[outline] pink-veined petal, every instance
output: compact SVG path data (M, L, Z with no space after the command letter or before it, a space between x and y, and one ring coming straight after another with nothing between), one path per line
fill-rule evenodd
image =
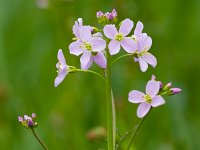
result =
M97 52L103 51L106 47L106 41L99 37L93 37L92 39L91 37L90 43L92 46L92 51Z
M99 53L95 56L93 56L94 60L95 63L102 68L106 68L107 64L107 61L104 54L102 53L104 52L97 52Z
M104 33L107 38L114 39L116 34L118 33L117 29L116 29L115 25L106 25L103 29Z
M152 99L155 95L156 96L160 89L160 82L152 80L148 81L148 82L146 86L146 93L151 96Z
M142 56L144 60L146 60L148 64L152 65L151 66L155 68L157 64L157 60L152 54L148 53L147 53Z
M128 19L125 19L124 22L123 20L119 30L120 31L118 32L123 34L123 36L127 36L131 31L133 27L134 24L132 20Z
M151 105L145 102L141 103L138 107L137 111L137 115L139 118L143 118L149 111L151 107Z
M158 95L152 98L152 102L151 103L152 107L155 107L165 104L165 101L162 96Z
M54 86L57 87L64 79L67 74L67 70L65 69L61 71L60 71L54 82Z
M117 54L120 50L120 42L116 40L111 40L108 46L109 47L109 51L111 55L113 55Z
M83 53L84 50L80 47L82 43L81 41L76 41L74 42L69 45L70 53L70 54L74 54L74 55L78 56Z
M89 41L91 38L92 37L91 28L90 26L84 26L80 28L80 39L83 41Z
M135 51L136 49L137 51L137 45L136 41L135 41L131 38L125 37L121 42L121 47L122 45L123 49L129 53L134 53Z
M144 98L145 94L139 91L135 90L134 90L130 92L129 91L129 95L128 100L133 103L138 103L145 102L145 99Z
M57 56L58 59L62 66L66 66L66 61L64 55L62 51L62 49L59 49Z
M141 71L144 72L148 69L148 64L147 63L143 58L139 57L139 63Z
M134 35L137 36L141 34L142 34L143 27L144 27L142 22L138 21L136 27L134 31Z
M91 59L91 52L90 52L86 50L83 52L83 54L80 59L81 65L81 69L87 70L90 66L88 64L90 63ZM88 66L89 66L89 67L88 68Z

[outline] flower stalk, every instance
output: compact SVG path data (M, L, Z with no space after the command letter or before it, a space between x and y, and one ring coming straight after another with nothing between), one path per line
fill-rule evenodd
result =
M108 150L114 150L115 146L114 127L113 129L115 123L113 121L114 114L113 113L113 109L114 105L112 101L112 97L111 82L111 66L110 68L108 64L110 64L111 56L107 48L107 68L105 69L106 85L106 98L107 114L107 132L108 146Z
M134 133L133 131L129 141L127 149L128 150L130 149L131 145L134 140L134 139L142 125L145 119L148 115L149 113L147 115L140 119L139 123L135 126L137 127L134 127ZM150 108L150 110L151 110L151 109Z
M44 149L44 150L48 150L47 146L45 145L43 141L39 138L34 129L33 127L31 130L34 136L40 144Z

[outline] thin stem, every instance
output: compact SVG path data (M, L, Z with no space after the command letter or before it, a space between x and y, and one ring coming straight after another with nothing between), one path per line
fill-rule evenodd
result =
M119 141L116 145L116 150L118 150L119 147L128 137L136 128L136 126L128 132L127 132L122 136L124 137L121 137Z
M120 59L125 57L135 55L133 54L126 54L121 56L120 56L113 61L109 66L110 67L115 63L120 60Z
M112 100L111 83L111 68L107 64L107 67L105 70L106 84L106 98L107 114L107 129L108 133L107 131L108 145L108 150L114 150L115 143L115 139L113 129L113 104ZM111 56L109 53L108 49L106 49L107 51L107 63L108 64L110 64Z
M94 71L88 70L76 69L76 71L81 72L86 72L94 74L98 76L104 80L104 83L106 81L104 77L98 73Z
M150 112L145 116L146 117L141 118L137 126L136 127L136 128L131 136L130 140L128 144L127 150L129 150L134 139L134 138L137 134L141 126L145 119L148 115ZM151 109L150 108L150 110L151 110Z
M48 150L47 146L46 146L42 140L38 137L34 129L31 130L33 134L37 140L44 149L44 150Z

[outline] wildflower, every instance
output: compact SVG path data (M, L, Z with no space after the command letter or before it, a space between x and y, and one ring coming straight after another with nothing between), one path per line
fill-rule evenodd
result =
M68 73L67 67L68 69L68 67L66 63L65 58L61 49L59 49L57 56L59 62L56 64L56 66L58 70L57 73L58 71L58 76L56 78L54 82L54 86L56 87L63 81L65 77Z
M148 64L149 64L153 67L155 68L157 64L157 60L153 55L148 52L148 51L150 48L152 44L152 40L151 37L147 36L147 34L142 34L142 36L140 40L138 42L138 50L136 51L137 55L137 57L134 57L135 62L139 62L140 68L142 72L145 72L148 68Z
M158 95L158 93L160 89L160 82L153 80L149 80L146 86L146 94L143 93L139 91L135 90L131 91L129 94L128 100L133 103L140 103L140 104L137 110L137 115L139 118L143 118L149 111L151 107L157 107L165 103L165 100L161 97L163 96Z
M18 121L25 127L29 129L31 129L37 127L38 124L37 123L35 120L36 118L36 114L34 113L32 113L31 117L30 117L26 115L25 114L23 118L20 116L18 116Z
M133 27L133 21L132 21L129 19L125 19L121 24L120 28L119 29L119 33L117 30L115 26L116 25L106 25L103 30L106 37L107 37L111 40L108 46L111 55L117 54L119 52L121 45L123 48L123 49L129 53L135 53L133 52L137 49L137 45L136 43L132 38L128 37L126 37L131 31L131 30Z
M106 47L106 42L99 36L93 36L91 33L91 27L89 26L83 26L80 30L80 39L74 42L69 45L70 53L75 55L78 56L81 54L82 54L81 58L80 59L81 65L81 69L87 70L92 64L93 61L102 68L106 68L106 59L104 55L103 51Z
M105 14L101 11L98 11L96 14L97 18L99 18L103 16Z

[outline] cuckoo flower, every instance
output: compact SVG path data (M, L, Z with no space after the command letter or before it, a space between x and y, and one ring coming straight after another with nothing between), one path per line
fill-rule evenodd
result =
M103 51L106 47L106 43L105 40L101 39L103 38L99 36L93 36L91 33L91 27L89 26L83 26L80 30L80 40L78 40L74 42L69 45L70 53L75 55L78 56L81 54L82 54L81 58L80 59L81 65L81 69L87 70L92 64L93 61L102 68L106 68L106 59L104 55Z
M145 72L148 68L148 64L149 64L153 67L155 68L157 64L157 60L153 55L148 52L148 51L150 48L152 44L152 40L151 37L147 36L147 34L143 33L145 34L142 34L141 38L138 42L138 45L137 58L136 57L134 58L135 62L139 62L140 68L142 72Z
M67 66L65 58L61 49L59 49L57 56L59 62L56 64L56 66L58 70L57 73L58 71L58 76L56 78L54 82L54 86L56 87L63 81L65 77L68 73L68 69L67 71L68 66Z
M111 55L117 54L119 52L121 45L123 48L123 49L129 53L135 53L133 52L137 49L137 45L135 41L130 37L126 37L131 31L133 27L133 21L132 21L129 19L125 19L121 24L118 32L115 26L116 25L106 25L103 30L106 37L110 39L112 39L111 40L108 46Z
M149 80L146 86L146 94L142 93L142 92L135 90L134 90L129 93L129 97L128 100L133 103L140 103L140 104L137 110L137 115L139 118L143 118L149 111L151 107L156 107L161 105L165 103L165 101L158 93L160 89L160 82L153 80Z
M30 117L26 115L25 114L23 118L20 116L18 116L18 120L24 127L29 128L33 128L37 127L37 122L35 121L36 117L36 115L37 114L33 113L32 114Z

